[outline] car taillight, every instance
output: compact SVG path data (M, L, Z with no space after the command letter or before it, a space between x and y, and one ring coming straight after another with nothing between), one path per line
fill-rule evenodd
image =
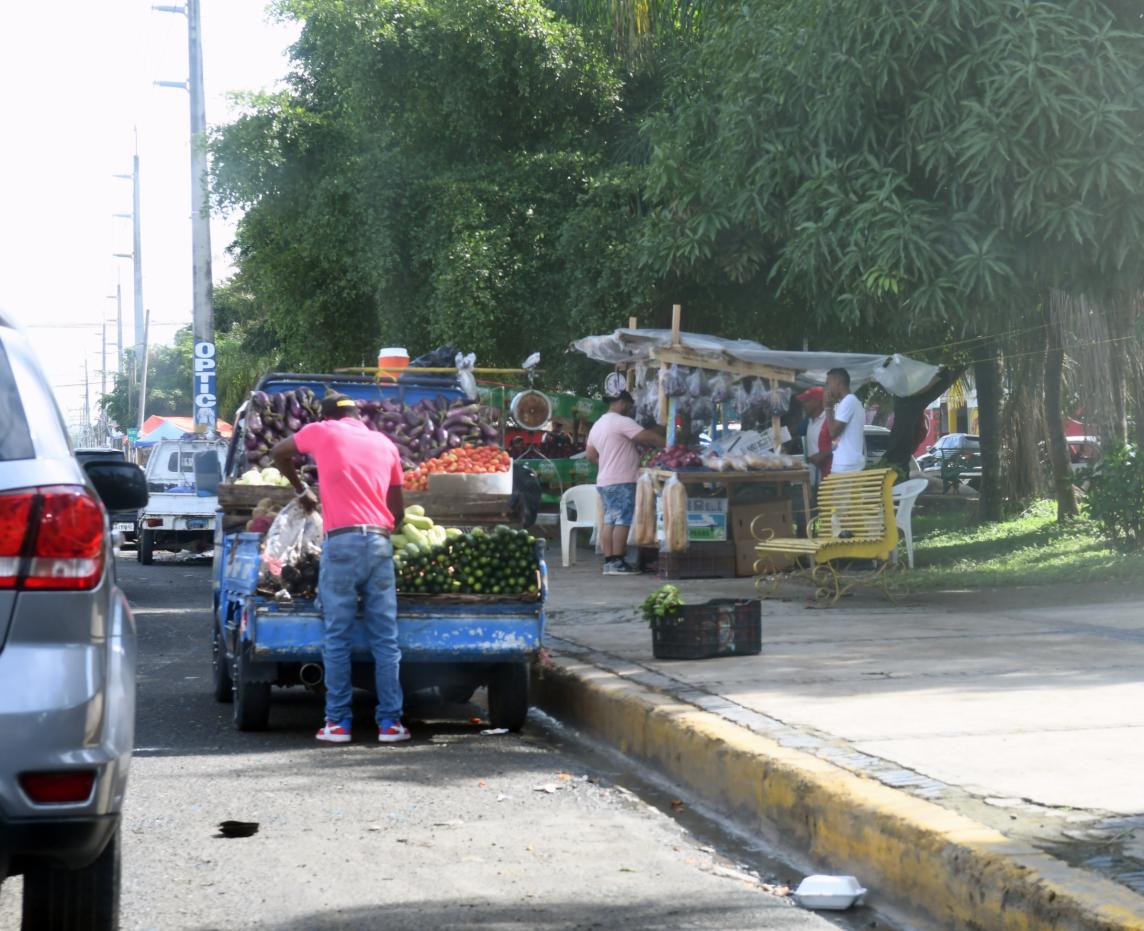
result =
M92 770L81 770L50 773L25 773L20 775L19 780L21 787L30 800L36 804L54 804L83 803L91 797L96 773Z
M32 493L22 492L18 493L0 495L0 588L8 589L15 588L18 580L21 560L29 534L30 518L36 495Z
M103 573L105 556L104 516L101 504L83 487L53 486L40 489L0 495L0 587L42 590L82 590L96 587Z

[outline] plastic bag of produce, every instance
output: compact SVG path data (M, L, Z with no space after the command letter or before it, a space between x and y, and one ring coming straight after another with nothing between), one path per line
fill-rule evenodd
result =
M307 513L298 501L292 501L284 507L274 520L267 533L263 553L264 564L271 576L285 578L286 567L298 568L309 559L315 560L320 556L323 539L323 527L321 515L317 512Z
M469 399L476 400L478 396L477 384L474 372L476 357L474 353L465 354L458 352L455 357L455 362L457 369L457 380L460 388Z
M702 370L697 368L687 377L688 395L693 398L699 398L704 396L707 390L706 379Z
M658 386L655 380L649 380L636 388L636 419L644 426L650 426L658 421L659 403Z
M785 414L789 411L791 396L791 389L782 387L775 383L768 392L768 406L772 416L776 415L780 416Z
M687 498L685 486L674 475L664 484L662 492L664 523L664 534L663 549L670 552L682 552L687 549L688 541L687 514Z
M691 418L697 429L707 427L711 424L715 417L715 404L708 398L701 397L699 398L694 398L691 403Z
M649 546L655 544L656 528L656 510L654 484L647 473L641 475L637 483L635 508L633 524L634 536L633 543L638 546Z
M741 418L746 414L750 407L750 394L747 384L741 381L732 386L731 397L732 404L737 415Z
M722 403L728 400L731 395L732 383L731 377L724 373L718 373L708 381L708 395L713 403Z
M688 391L687 376L686 370L672 364L662 369L660 377L667 397L681 397L686 395Z

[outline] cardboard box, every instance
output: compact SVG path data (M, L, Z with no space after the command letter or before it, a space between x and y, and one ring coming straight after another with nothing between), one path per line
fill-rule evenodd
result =
M735 544L735 564L737 577L748 577L756 575L755 568L756 563L761 557L756 553L754 543L739 542ZM765 557L767 567L773 566L775 571L784 571L795 564L794 558L785 554L775 553L770 553Z
M738 544L754 543L751 529L754 522L756 532L761 532L765 529L773 530L775 537L790 537L796 535L793 519L792 502L786 498L750 505L735 505L730 508L730 520L732 539Z
M726 498L696 498L688 497L687 502L688 541L717 542L727 542L729 538L728 502ZM662 496L656 496L656 538L660 543L663 539L663 519Z

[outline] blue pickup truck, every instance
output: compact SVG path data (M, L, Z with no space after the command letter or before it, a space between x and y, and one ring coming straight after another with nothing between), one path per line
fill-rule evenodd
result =
M529 600L488 597L464 599L419 595L399 598L399 641L402 652L401 684L409 697L428 692L448 702L466 702L480 686L487 686L491 725L519 731L527 716L529 668L540 652L544 630L547 575L542 543L537 543L541 579L538 596ZM319 689L323 675L321 663L322 621L319 599L296 598L284 604L259 591L262 539L259 534L225 529L221 513L216 528L214 557L213 692L219 702L233 702L233 721L238 730L265 730L270 718L272 686ZM307 386L319 396L331 389L364 401L398 397L408 403L435 396L462 397L455 385L427 376L405 376L395 384L379 384L370 377L272 374L263 378L256 389L270 394ZM354 646L354 685L372 689L372 660L363 635ZM241 410L228 453L225 473L231 480L244 470ZM527 502L514 494L514 508L525 524L534 512L531 485Z

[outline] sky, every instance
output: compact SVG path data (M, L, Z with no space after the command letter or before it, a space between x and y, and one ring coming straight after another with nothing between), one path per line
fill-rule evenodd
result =
M186 91L152 86L156 80L185 81L187 74L186 17L151 10L151 0L41 0L7 5L0 35L0 87L4 88L3 122L0 131L0 172L4 223L0 223L0 306L28 329L69 424L81 422L87 362L93 418L101 383L101 321L107 320L107 368L114 369L117 279L122 283L125 346L134 343L132 262L112 255L132 251L131 220L112 216L131 212L131 181L113 178L116 173L130 174L136 131L141 165L141 209L144 306L151 310L151 343L169 343L177 329L192 322L189 103ZM289 68L286 50L297 34L297 26L268 19L265 0L201 0L207 124L223 124L240 112L227 96L233 91L272 89ZM225 251L233 238L235 218L212 217L213 276L216 284L234 272Z

